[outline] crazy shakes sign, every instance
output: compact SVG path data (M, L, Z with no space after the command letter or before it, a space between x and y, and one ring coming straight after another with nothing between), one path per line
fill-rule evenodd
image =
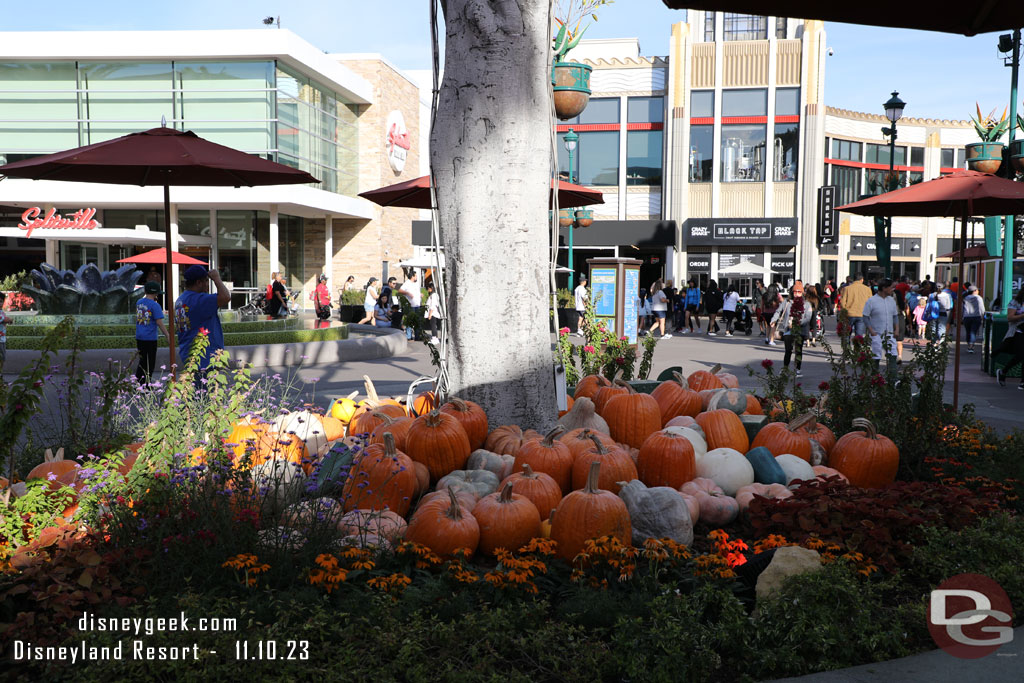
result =
M690 218L683 223L683 241L685 246L780 246L797 245L797 218L729 219L705 218Z
M385 153L390 166L395 173L401 173L404 169L408 154L411 148L411 142L409 133L401 111L395 110L388 115L385 125L386 130L385 139Z

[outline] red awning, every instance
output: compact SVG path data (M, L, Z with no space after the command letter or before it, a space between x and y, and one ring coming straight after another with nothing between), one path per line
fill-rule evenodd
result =
M364 192L358 195L382 206L427 209L432 208L431 202L429 176L422 176L414 179ZM558 204L560 208L566 208L599 204L603 204L603 193L586 187L565 182L558 182Z
M118 263L153 264L164 265L167 263L167 255L166 248L158 248L144 253L118 260ZM171 263L179 265L208 265L207 262L202 261L176 251L171 251Z

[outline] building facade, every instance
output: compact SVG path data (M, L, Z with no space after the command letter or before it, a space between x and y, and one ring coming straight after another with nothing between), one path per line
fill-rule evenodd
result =
M360 191L416 177L420 171L419 88L380 56L327 55L287 30L203 31L0 33L0 162L5 163L98 142L161 125L192 131L209 140L310 172L321 181L318 185L247 188L176 187L171 190L171 233L180 250L217 266L237 294L233 304L262 289L273 271L285 271L290 288L311 291L319 274L327 273L335 290L350 273L360 284L412 253L410 226L413 210L382 209L356 196ZM117 260L164 244L161 188L7 179L0 183L0 266L6 274L36 266L43 261L71 269L90 261L105 269L116 267ZM98 227L89 231L36 230L30 239L20 227L23 213L33 208L66 216L80 209L94 209Z

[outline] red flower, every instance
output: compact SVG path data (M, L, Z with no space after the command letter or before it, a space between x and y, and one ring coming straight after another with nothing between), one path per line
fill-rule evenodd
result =
M828 390L830 386L828 382L824 381L820 383L818 387L820 391L826 391Z
M773 367L774 364L772 360L768 359L764 359L761 363L762 368L769 370Z
M564 327L559 329L559 335L562 336L568 335L570 333L570 329L568 327Z
M885 386L886 382L885 378L880 374L876 374L871 380L871 385L879 387Z
M615 362L619 365L624 365L625 361L625 358L620 356L616 358Z
M204 327L200 327L199 330L199 334L203 335L204 336L208 336L209 332L209 330L208 329Z

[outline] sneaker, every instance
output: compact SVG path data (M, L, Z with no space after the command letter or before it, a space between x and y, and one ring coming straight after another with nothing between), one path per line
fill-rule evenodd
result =
M975 349L968 347L967 351L968 353L973 354Z
M672 338L673 335L669 333L662 335L662 337L663 339Z
M1001 387L1005 387L1006 382L1005 381L1006 377L1005 373L1003 369L997 369L996 374L996 378L998 383Z
M713 332L708 332L708 336L717 336L717 333Z
M1018 390L1024 391L1024 383L1022 383L1017 386Z
M427 342L433 345L440 345L440 341L438 337L433 337Z
M685 335L690 333L690 330L686 329L681 330L681 334Z
M775 343L777 342L773 340L767 343L771 346L776 346L779 344Z
M795 376L798 377L802 377L802 373L801 370L797 369L795 373Z

